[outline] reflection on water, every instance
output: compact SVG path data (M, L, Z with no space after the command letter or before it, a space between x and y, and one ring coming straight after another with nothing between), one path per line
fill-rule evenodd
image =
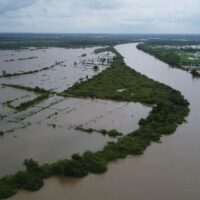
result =
M20 200L47 199L51 200L55 199L62 200L66 199L75 200L81 199L110 200L117 199L130 200L134 199L141 200L186 200L190 199L195 200L199 200L200 194L199 186L200 184L200 176L199 172L200 166L200 158L199 154L200 140L200 125L199 121L200 117L200 79L192 79L191 75L186 72L176 69L171 68L166 64L136 49L136 44L126 44L115 47L124 56L127 64L138 71L154 79L167 84L181 91L190 102L191 111L186 124L181 125L173 135L162 138L162 144L153 143L145 152L144 155L137 157L130 157L126 159L120 160L115 163L110 164L108 171L102 175L91 175L83 179L77 181L73 179L66 178L66 179L51 178L47 180L45 186L39 191L34 193L30 193L26 191L20 191L16 196L10 199Z

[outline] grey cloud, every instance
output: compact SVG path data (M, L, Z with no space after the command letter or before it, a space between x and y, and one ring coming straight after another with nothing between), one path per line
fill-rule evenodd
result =
M32 5L37 1L35 0L1 0L0 3L0 14L3 14L9 11L16 11L22 8L24 8Z
M123 6L123 1L119 0L106 0L108 1L100 0L73 0L75 1L71 1L71 5L74 7L78 7L77 6L81 8L91 9L98 10L110 10L118 8Z
M180 32L184 30L192 31L198 33L200 30L199 26L200 16L199 12L200 8L200 0L194 0L190 1L186 0L177 1L171 0L166 1L164 0L0 0L0 20L8 21L8 24L2 22L1 31L9 30L14 32L19 31L31 32L35 26L39 33L40 32L147 32L145 33L154 31L159 32L170 32L168 31Z

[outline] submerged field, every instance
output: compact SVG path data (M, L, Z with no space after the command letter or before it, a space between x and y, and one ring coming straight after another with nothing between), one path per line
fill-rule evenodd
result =
M87 150L94 152L101 149L106 145L108 141L115 141L116 139L107 135L102 134L95 131L91 134L86 133L76 129L76 127L81 126L85 128L92 128L96 130L116 130L125 134L137 129L139 120L146 117L151 109L151 107L131 102L119 102L90 99L66 98L60 95L60 91L69 87L68 82L73 85L76 81L80 82L89 78L101 72L110 66L114 53L103 50L98 47L93 48L69 49L49 49L53 52L65 51L64 56L68 61L64 67L65 71L62 73L62 77L66 77L65 82L55 90L51 90L57 86L57 82L48 83L48 79L46 84L50 90L46 90L45 86L40 84L41 72L34 73L34 79L32 74L24 74L17 76L13 76L0 78L1 85L0 90L1 94L0 99L0 131L1 135L0 140L0 158L2 161L0 168L0 176L8 174L15 173L20 170L24 170L23 161L27 158L32 158L42 164L47 162L51 163L60 159L69 158L75 153L82 153ZM55 69L47 69L44 73L53 73L57 74L58 68L63 66L56 66ZM21 71L16 65L12 72ZM32 61L30 61L25 70L28 71ZM60 81L56 75L52 76L55 80ZM17 55L17 51L9 51L11 56L13 52ZM26 50L32 56L32 50ZM34 87L30 87L33 81L35 83ZM93 69L93 66L98 66L98 69ZM38 58L37 63L43 62ZM46 52L46 57L51 56ZM6 66L2 65L1 67L6 69ZM55 62L53 57L51 62ZM28 80L28 83L23 80Z
M92 70L94 77L88 76L84 81L75 79L68 85L67 80L71 78L78 62L75 59L69 66L71 73L62 72L62 76L66 76L66 82L56 89L54 83L46 82L47 87L44 87L29 74L0 79L1 83L8 83L1 88L3 91L6 88L25 91L31 94L39 95L46 93L49 95L47 99L40 102L36 102L25 110L16 112L13 108L8 107L9 102L0 106L5 107L7 105L8 109L2 117L1 123L6 124L10 122L17 122L27 127L22 130L20 126L17 130L3 130L3 132L15 131L14 132L5 134L1 140L4 147L1 152L4 152L15 143L16 147L23 144L21 139L25 140L29 151L25 151L22 147L19 155L21 164L24 159L29 159L24 162L26 170L18 172L14 175L5 177L0 180L0 197L5 198L13 195L20 189L37 190L42 187L44 178L54 175L77 177L82 177L90 173L102 173L106 171L109 162L119 158L123 158L130 154L135 155L142 154L148 145L154 141L159 141L162 134L170 134L174 132L179 124L183 123L185 118L189 112L188 103L179 92L165 85L150 79L126 66L122 58L115 49L109 49L113 52L106 52L102 51L100 55L107 56L106 60L110 59L109 55L116 55L110 66L104 67L101 62L97 71L90 68L95 65L94 62L87 67ZM115 138L99 134L104 129L108 131L116 129L116 131L123 134ZM91 129L98 130L93 133L87 133L75 128L80 125L86 130ZM13 88L13 84L21 84L27 88ZM22 98L24 94L16 95L17 96L12 100ZM83 58L88 55L83 52L79 55ZM37 73L45 73L53 69L48 69ZM39 86L46 90L38 89L30 89ZM52 76L59 80L55 69L55 74ZM140 104L133 102L138 102L149 105L147 107ZM23 170L18 161L18 169ZM39 157L40 152L44 152L43 156ZM53 156L46 160L53 151ZM90 71L87 72L84 76L90 75ZM152 108L152 110L147 118L147 114ZM52 164L42 164L49 161ZM79 98L93 98L91 99L77 99ZM27 77L28 83L23 78ZM105 100L93 100L97 98ZM13 172L17 169L9 169ZM37 95L31 98L36 99ZM0 156L5 157L5 153ZM39 161L39 165L34 160ZM7 167L7 163L2 169ZM7 97L6 101L11 100ZM10 162L11 167L14 163ZM31 99L26 101L30 103ZM35 80L35 84L31 83ZM139 120L139 127L137 124Z
M60 92L67 88L71 86L76 82L90 78L95 75L107 68L112 60L113 55L108 52L105 52L97 54L93 51L101 47L91 48L66 49L62 48L44 48L40 49L36 48L23 49L19 50L10 50L0 51L0 82L27 86L32 88L38 86L43 88L47 90L52 90L58 92ZM93 69L94 66L98 66L98 70Z

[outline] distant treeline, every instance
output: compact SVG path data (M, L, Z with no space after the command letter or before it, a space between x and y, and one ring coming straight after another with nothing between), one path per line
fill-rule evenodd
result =
M199 45L200 43L200 35L195 36L197 37L192 36L194 37L185 37L188 38L183 40L179 39L152 39L148 40L146 43L150 45L173 45L177 46L192 45Z
M40 48L45 47L54 47L73 48L84 47L102 45L114 45L118 44L123 43L138 41L140 37L134 37L131 35L124 35L96 34L0 34L0 49L19 49L31 47L36 47Z
M0 49L18 49L32 47L36 47L40 48L45 47L57 47L72 48L93 46L100 45L114 45L124 43L135 42L139 41L150 40L150 42L158 42L156 43L162 42L167 43L177 41L177 43L183 43L184 41L200 42L200 35L190 35L156 34L43 34L13 33L6 33L4 34L0 34Z

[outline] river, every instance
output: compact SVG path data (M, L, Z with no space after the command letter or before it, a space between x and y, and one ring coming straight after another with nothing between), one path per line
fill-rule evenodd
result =
M180 125L174 135L162 137L162 144L154 143L145 151L144 155L140 156L129 157L110 164L107 172L102 175L90 175L85 178L79 180L66 178L59 178L53 177L45 181L45 185L40 191L32 193L25 191L21 191L11 199L20 200L28 199L33 200L37 199L60 200L68 199L73 200L84 200L88 199L103 200L154 200L186 200L190 199L195 200L199 200L200 196L200 189L199 191L200 180L200 108L199 104L200 100L200 79L193 79L189 73L173 68L149 55L137 50L136 44L125 44L116 46L116 49L123 55L127 65L153 79L166 84L180 91L189 100L191 111L187 119L187 123Z

